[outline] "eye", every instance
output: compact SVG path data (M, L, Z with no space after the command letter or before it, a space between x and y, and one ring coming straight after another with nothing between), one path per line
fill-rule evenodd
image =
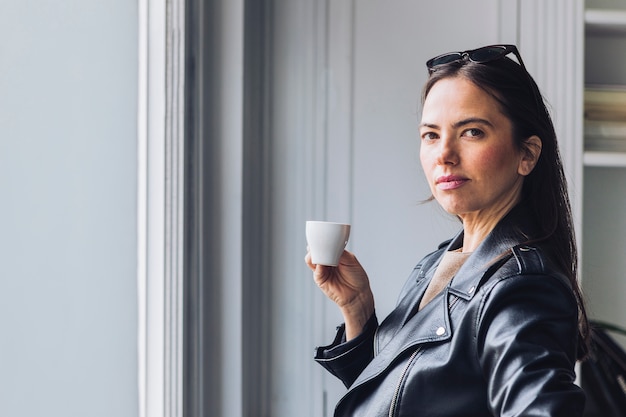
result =
M431 141L436 139L439 137L435 132L431 131L425 131L427 132L423 132L421 135L422 140L427 141Z
M466 129L466 130L462 132L462 136L471 137L480 137L484 136L484 132L480 129L476 128L469 128L471 129Z

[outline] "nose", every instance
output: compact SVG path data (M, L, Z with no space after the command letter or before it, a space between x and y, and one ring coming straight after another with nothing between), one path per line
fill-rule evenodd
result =
M452 136L447 134L442 134L437 151L437 160L438 164L443 165L454 165L458 164L459 160L459 156L456 142Z

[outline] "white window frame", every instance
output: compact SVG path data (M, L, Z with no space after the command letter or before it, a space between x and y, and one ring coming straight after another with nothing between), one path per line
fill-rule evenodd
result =
M139 0L139 35L138 114L137 255L138 309L138 367L139 417L169 417L182 416L182 204L183 105L184 77L184 0Z

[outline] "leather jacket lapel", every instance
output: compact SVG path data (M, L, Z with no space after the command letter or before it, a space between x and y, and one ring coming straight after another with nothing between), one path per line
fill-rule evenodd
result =
M451 337L451 330L449 312L449 305L448 289L446 288L441 294L428 304L417 314L410 318L407 324L403 326L399 323L389 323L395 326L402 326L385 345L379 346L380 350L367 367L351 386L351 390L382 373L397 358L404 352L421 344L444 341ZM416 297L418 303L420 297Z
M416 280L409 278L410 285L404 289L402 297L395 308L385 319L380 325L375 340L375 345L374 354L377 355L397 334L402 329L404 325L417 311L420 301L437 266L441 258L440 255L434 263L424 269L421 267L415 270L413 275L418 275ZM381 327L385 330L380 331Z

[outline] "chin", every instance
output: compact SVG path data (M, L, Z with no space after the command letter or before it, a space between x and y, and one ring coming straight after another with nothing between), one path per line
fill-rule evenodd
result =
M442 202L438 200L438 202L441 208L449 214L451 215L458 216L462 214L467 212L467 208L460 206L456 204L451 204L448 202Z

